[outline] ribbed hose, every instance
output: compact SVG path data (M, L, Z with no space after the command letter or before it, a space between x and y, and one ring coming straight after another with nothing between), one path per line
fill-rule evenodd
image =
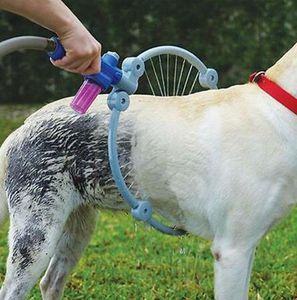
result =
M23 50L29 49L38 50L54 51L55 47L55 42L52 40L45 38L41 37L29 36L20 36L22 37L17 37L6 40L2 42L0 42L0 58L1 58L13 52Z

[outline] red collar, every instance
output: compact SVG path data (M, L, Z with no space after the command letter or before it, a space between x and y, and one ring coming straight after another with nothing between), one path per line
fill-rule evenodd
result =
M257 83L260 88L279 102L296 114L297 114L297 98L287 92L277 84L269 79L265 76L265 72L261 71L263 72L256 72L250 75L249 80L249 82L253 82Z

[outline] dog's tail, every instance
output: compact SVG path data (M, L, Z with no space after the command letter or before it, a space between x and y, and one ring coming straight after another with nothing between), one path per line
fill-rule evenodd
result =
M0 227L8 217L8 203L5 188L5 184L7 173L7 155L6 155L10 137L6 139L6 141L1 145L0 150Z

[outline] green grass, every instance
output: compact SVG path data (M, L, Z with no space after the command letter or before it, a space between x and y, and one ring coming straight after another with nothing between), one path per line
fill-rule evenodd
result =
M103 211L95 233L79 264L70 277L65 290L64 299L120 299L145 299L149 300L154 299L178 300L185 299L213 299L213 276L212 257L209 249L211 243L194 236L180 238L168 237L133 221L131 216L121 213L114 213ZM297 208L263 239L257 250L250 288L250 299L297 299L297 250ZM7 254L7 237L8 223L0 231L0 282L4 280L5 262ZM0 144L3 140L3 137L21 123L22 117L18 116L14 118L0 118ZM41 299L37 284L30 294L29 299Z

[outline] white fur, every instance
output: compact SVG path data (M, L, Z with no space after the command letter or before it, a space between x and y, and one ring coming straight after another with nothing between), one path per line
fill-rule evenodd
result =
M0 227L2 224L6 219L8 215L8 207L7 198L5 190L5 182L7 165L6 150L6 149L9 144L10 139L12 138L13 134L11 134L2 145L0 149Z
M217 300L245 300L248 296L248 285L255 248L262 237L275 222L285 215L296 202L297 182L297 145L296 141L297 123L297 116L266 94L255 84L248 83L230 88L204 92L181 98L175 97L161 99L145 96L133 96L131 100L131 108L127 113L127 118L133 119L136 125L137 146L131 151L135 170L135 179L143 195L149 196L155 208L162 214L190 233L200 235L213 240L212 250L215 258L215 294ZM58 229L52 232L52 240L57 240L68 217L72 225L65 225L66 231L71 233L68 239L66 235L61 239L45 276L41 283L43 299L57 299L61 296L66 277L77 261L92 232L95 216L90 217L91 221L88 226L79 226L93 210L82 211L70 199L78 197L66 183L67 191L65 197L70 204L63 210L65 217L57 209L57 219L62 219ZM267 71L267 76L282 85L290 92L297 96L297 45L273 67ZM34 120L51 114L54 108L62 103L68 104L69 98L60 102L51 104L35 114L28 120L34 125ZM1 191L1 211L4 206L3 183L5 176L5 153L6 146L2 147L0 167ZM10 299L14 285L13 278L8 278L0 294L0 300ZM82 232L86 237L79 245L71 262L63 260L77 243ZM105 98L100 97L93 107L93 111L107 109L103 105ZM36 280L39 275L32 276L31 281ZM17 299L23 299L25 293Z

